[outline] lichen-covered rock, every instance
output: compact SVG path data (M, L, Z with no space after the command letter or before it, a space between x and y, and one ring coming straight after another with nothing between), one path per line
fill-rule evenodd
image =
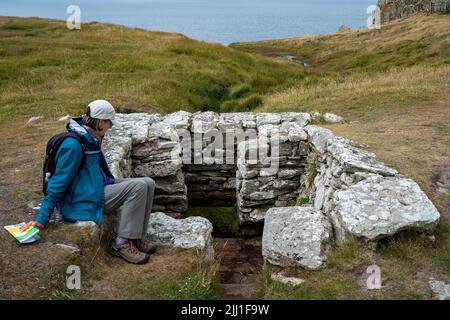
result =
M288 286L295 287L296 287L300 285L305 282L305 280L295 277L287 277L283 275L278 273L275 273L271 275L271 279L274 281L276 281Z
M256 128L256 117L253 113L249 112L243 112L241 113L221 113L220 118L218 124L218 128L224 132L237 129Z
M184 111L180 111L172 113L171 113L167 115L163 118L163 122L170 124L176 129L188 129L189 125L190 125L190 121L192 114L188 112Z
M344 123L344 118L335 114L331 113L325 113L323 116L324 121L331 123Z
M331 236L331 226L324 215L320 212L315 210L311 207L286 207L284 208L272 208L267 211L265 220L262 243L262 252L265 259L273 264L281 266L290 266L294 265L313 270L323 267L326 260L326 253Z
M310 123L312 119L311 114L307 113L290 112L280 113L282 123L283 122L294 122L298 124L299 126L303 127L309 123Z
M308 125L304 127L304 129L308 134L310 138L312 144L315 148L315 149L321 153L325 152L325 149L329 139L330 139L334 136L331 130L321 127L314 125Z
M435 298L439 300L450 300L450 284L446 284L445 282L439 281L432 278L431 278L429 282L429 284Z
M104 154L110 169L115 178L122 178L127 177L131 175L131 161L130 157L132 146L132 140L131 136L127 136L113 135L109 134L104 140L103 145Z
M217 113L210 111L206 111L208 112L198 112L196 113L192 116L191 131L195 133L204 133L208 131L209 130L217 128L217 127L219 120L219 116Z
M169 159L171 160L159 161L155 161L136 165L133 171L136 176L143 177L164 177L172 175L176 175L179 170L181 169L182 163L181 159L173 159L175 160Z
M213 228L211 223L206 218L200 217L189 217L185 219L175 219L161 212L151 213L147 233L147 237L152 241L159 244L188 249L196 249L201 251L204 260L209 260L214 256L214 252L212 238L212 232Z
M258 127L258 128L263 125L270 124L275 125L280 124L281 120L281 115L277 113L257 113L256 116L256 123Z
M156 138L164 140L174 141L178 141L179 139L177 132L173 127L171 124L164 122L156 122L149 126L148 133L147 133L149 138Z
M338 161L343 170L350 172L356 172L361 171L375 173L387 176L392 176L398 173L395 169L388 167L375 159L376 155L374 153L357 148L352 145L350 140L338 137L329 140L327 144L326 149L330 154L334 158Z
M352 237L370 240L377 240L406 229L410 230L431 231L437 226L440 216L435 207L425 194L413 180L402 177L385 177L371 173L367 178L355 184L344 190L338 190L334 193L333 198L335 205L334 213L343 229L343 233Z
M117 113L115 120L116 125L112 127L109 131L109 135L127 135L132 137L132 141L133 145L145 142L148 138L148 130L150 125L157 122L161 121L161 116L158 114L136 113L128 114L123 114Z

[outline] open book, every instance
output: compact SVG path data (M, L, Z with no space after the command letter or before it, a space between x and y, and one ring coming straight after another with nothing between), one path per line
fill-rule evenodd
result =
M39 231L40 230L36 228L32 226L31 226L26 230L22 232L20 229L25 223L24 222L19 224L6 226L4 227L15 239L21 243L31 243L36 241L40 239L39 234L38 236Z

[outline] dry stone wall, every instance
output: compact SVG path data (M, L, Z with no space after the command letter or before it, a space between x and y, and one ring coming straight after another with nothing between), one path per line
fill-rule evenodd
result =
M434 205L415 182L377 160L374 153L364 150L364 146L350 140L335 136L331 130L310 123L321 118L318 113L229 113L199 112L192 114L182 110L165 116L144 114L121 114L116 117L120 125L113 127L104 140L104 151L114 174L119 177L132 176L148 176L154 178L157 186L153 209L177 217L183 216L189 206L235 206L242 226L264 222L263 241L263 255L270 263L281 265L299 265L309 270L324 267L330 242L340 243L353 239L375 241L405 230L414 230L431 233L439 222L440 216Z

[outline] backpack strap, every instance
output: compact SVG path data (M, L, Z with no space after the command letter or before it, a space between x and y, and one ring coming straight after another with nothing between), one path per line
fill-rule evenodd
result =
M43 192L46 196L46 192L49 176L47 177L48 172L52 174L56 171L56 155L61 145L65 140L65 139L70 137L75 139L81 144L82 148L82 159L79 167L77 172L79 172L85 164L87 156L86 151L87 150L86 145L82 137L75 133L66 131L56 135L51 138L48 143L46 149L46 157L44 162L43 175Z

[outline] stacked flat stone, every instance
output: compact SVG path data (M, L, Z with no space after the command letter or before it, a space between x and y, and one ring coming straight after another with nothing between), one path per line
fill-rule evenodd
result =
M188 135L191 143L190 154L186 155L186 160L183 169L188 190L189 204L192 206L204 206L231 207L235 205L236 191L236 174L235 161L226 162L225 153L226 130L227 124L223 116L213 112L199 112L192 115L189 121L189 126L183 128ZM215 136L219 145L212 145L208 147L209 143L216 141L210 136ZM196 137L200 139L202 145L196 146L194 141ZM209 148L212 152L207 152Z
M187 211L188 206L187 193L183 172L181 171L182 163L180 152L179 138L175 129L169 124L163 121L151 123L148 129L148 138L146 142L138 145L134 148L131 155L133 163L133 176L138 177L151 177L156 181L156 186L153 211L162 211L176 215Z
M303 127L312 120L308 113L283 113L279 114L267 113L260 113L255 116L257 132L257 138L241 142L238 148L237 173L237 206L241 223L251 223L263 221L267 210L274 206L282 207L294 204L299 193L300 179L305 170L306 158L309 152L308 137ZM264 154L270 155L269 160L264 162L264 158L258 156L257 161L253 161L259 149ZM274 152L274 146L278 146L278 152Z
M143 113L135 113L133 114L117 114L116 119L116 125L110 129L104 139L102 148L110 168L114 176L118 178L123 178L132 176L132 170L131 151L135 147L148 141L148 128L150 124L162 120L158 114L154 115Z

